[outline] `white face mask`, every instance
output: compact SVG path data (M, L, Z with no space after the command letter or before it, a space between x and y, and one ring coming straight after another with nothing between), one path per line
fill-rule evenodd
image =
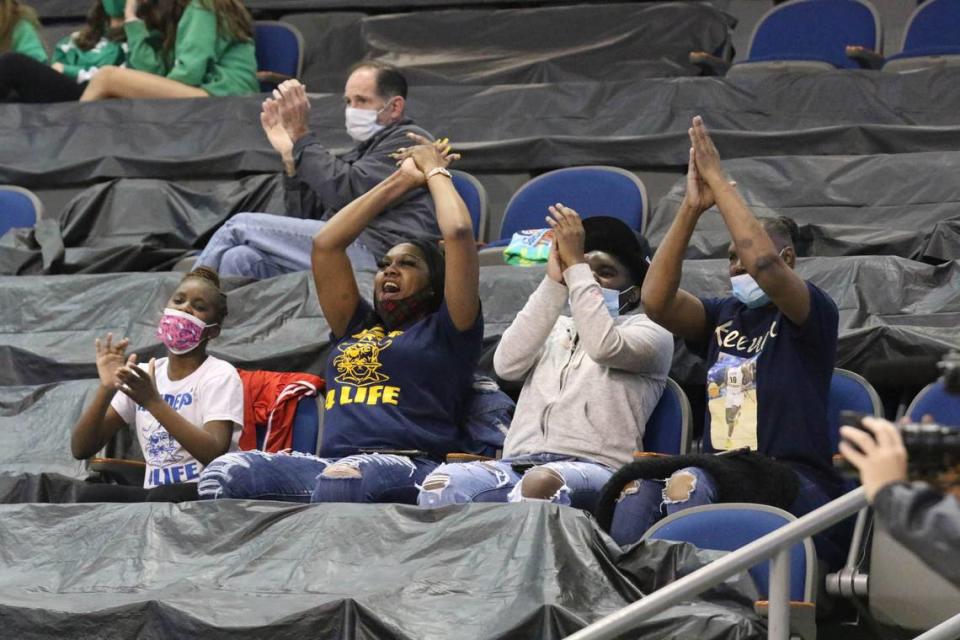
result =
M621 303L621 296L625 295L635 287L632 286L622 292L618 290L600 287L601 292L603 296L605 305L612 318L615 318L619 316L623 308L627 306L630 302Z
M386 109L386 104L381 110L361 109L350 107L345 107L345 120L347 133L355 140L359 142L366 141L377 133L386 127L378 123L377 120L378 116Z

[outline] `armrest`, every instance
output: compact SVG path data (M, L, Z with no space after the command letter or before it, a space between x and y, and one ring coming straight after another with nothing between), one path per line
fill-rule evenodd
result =
M503 255L504 251L502 247L493 247L489 245L478 251L479 266L501 266L506 264Z
M845 49L845 53L847 57L855 61L863 69L880 70L886 60L882 55L868 48L857 45L848 45Z
M293 79L293 77L281 73L270 71L256 71L256 77L258 82L270 84L275 87L287 80Z
M720 76L725 75L731 66L730 62L708 53L704 51L694 51L689 53L689 62L694 65L700 68L703 76Z
M672 457L667 454L657 453L658 452L638 451L633 451L633 459L638 459L652 457Z
M462 463L480 461L489 461L494 459L486 456L484 456L466 453L448 453L445 459L446 463Z
M795 635L805 640L816 640L816 606L814 602L792 601L789 604L790 612L790 630L791 636ZM762 617L767 618L769 611L769 601L756 601L754 605L755 612Z
M92 471L98 473L106 479L120 485L143 486L146 465L143 461L113 458L103 458L97 457L89 459L88 468Z

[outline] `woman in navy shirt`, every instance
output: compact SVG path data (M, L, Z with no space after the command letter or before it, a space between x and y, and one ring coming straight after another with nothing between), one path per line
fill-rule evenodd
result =
M703 441L705 452L752 450L747 464L773 474L762 477L731 477L718 461L711 472L697 466L680 469L665 481L643 480L628 483L614 512L611 534L621 545L637 541L648 527L665 514L705 503L723 501L729 483L758 487L754 494L774 496L797 517L839 496L844 486L832 467L826 407L837 347L838 309L828 295L796 274L795 224L785 218L758 220L722 171L719 155L699 116L690 130L691 145L686 195L674 221L652 261L641 295L646 313L702 355L708 364L707 409ZM715 203L732 237L729 268L733 297L701 299L679 288L683 256L700 215ZM839 558L839 550L826 536L816 539L820 553L830 562ZM764 484L776 484L775 491L760 491Z
M314 279L320 306L330 327L332 348L326 371L325 413L320 457L252 452L225 455L210 465L202 476L199 491L202 498L265 498L320 502L416 502L417 486L449 452L466 450L470 441L460 426L463 406L481 350L483 327L478 291L479 268L470 215L454 187L446 167L457 157L444 141L433 143L410 133L417 146L398 151L399 170L333 216L314 239L312 257ZM346 249L372 220L413 191L425 187L431 192L444 245L443 254L433 242L421 241L397 244L382 259L374 279L372 304L362 299Z

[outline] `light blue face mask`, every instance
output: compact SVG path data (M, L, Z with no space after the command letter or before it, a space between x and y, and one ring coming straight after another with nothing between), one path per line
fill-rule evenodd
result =
M732 294L741 302L749 308L758 308L770 303L770 299L750 274L741 274L731 277Z
M621 297L631 291L634 287L634 285L623 291L601 287L601 292L603 296L605 305L612 318L615 318L619 316L623 308L627 306L630 302L621 303Z

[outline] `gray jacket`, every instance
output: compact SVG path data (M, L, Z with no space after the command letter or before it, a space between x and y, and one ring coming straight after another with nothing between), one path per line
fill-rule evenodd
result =
M496 374L509 381L526 378L504 446L504 457L544 452L575 456L617 468L631 461L633 450L641 448L645 426L662 393L672 360L673 341L670 333L641 314L624 315L613 320L605 306L600 289L586 263L569 267L564 274L566 286L545 277L503 336L493 357ZM569 298L572 317L559 315Z
M350 202L368 191L396 170L395 162L388 154L412 143L406 134L412 132L433 139L429 133L417 126L408 118L381 131L338 157L318 142L315 134L309 133L295 143L293 151L297 172L294 177L284 175L285 199L288 215L301 218L327 219ZM376 218L361 235L358 240L377 256L382 256L395 244L415 238L438 238L440 234L432 200L426 190L419 189Z
M960 500L952 496L947 496L924 485L909 485L902 483L892 483L882 488L875 497L873 506L879 522L890 532L891 536L910 550L932 569L956 585L960 586Z

